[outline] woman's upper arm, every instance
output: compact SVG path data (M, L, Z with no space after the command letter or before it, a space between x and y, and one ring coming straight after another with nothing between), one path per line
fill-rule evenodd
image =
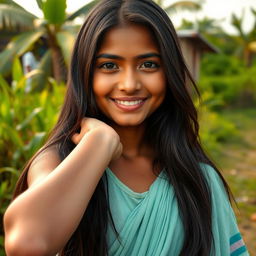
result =
M60 164L61 160L58 153L57 149L54 147L52 147L45 150L38 155L33 161L30 166L28 171L27 182L29 187L33 186L39 183L45 179L48 175L50 173Z

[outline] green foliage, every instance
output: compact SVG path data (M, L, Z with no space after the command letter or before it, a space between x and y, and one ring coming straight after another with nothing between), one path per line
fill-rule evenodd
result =
M29 13L23 8L12 1L5 1L7 2L1 0L0 3L0 29L5 29L7 25L10 30L14 30L17 29L17 24L19 24L19 28L24 29L31 28L32 25L33 27L33 20L35 17L33 14Z
M234 107L250 107L255 106L256 102L256 78L255 74L256 70L256 65L249 68L244 66L244 64L239 60L236 57L224 55L208 55L203 58L202 64L201 77L199 83L200 89L204 92L211 92L212 98L211 100L219 104L211 105L211 109L217 110L221 108Z
M222 144L232 140L239 136L238 130L232 122L228 121L219 114L219 113L212 110L215 106L219 106L220 102L214 98L212 92L207 91L202 94L202 104L197 103L199 112L200 130L200 138L203 146L209 154L213 156L217 155L221 145Z
M0 60L1 58L0 67L0 73L4 75L8 75L8 73L10 73L12 65L12 61L13 61L15 57L19 57L25 53L30 47L33 44L43 35L44 31L45 30L37 30L39 31L27 32L23 33L13 38L13 40L9 43L4 51L0 52Z
M243 67L243 64L237 58L223 54L208 54L207 56L206 54L202 60L201 66L201 70L202 74L207 76L210 75L210 76L217 75L217 76L222 75L233 75L239 73Z
M16 56L20 56L33 47L39 42L41 38L45 38L45 43L50 51L50 57L52 64L52 76L58 81L65 80L66 75L65 68L68 68L69 63L75 37L78 31L78 27L70 22L80 15L86 15L93 6L97 4L100 0L93 0L83 6L71 15L68 16L66 12L66 0L34 0L43 13L44 18L40 19L23 8L19 5L10 0L5 3L0 0L0 29L11 30L17 31L19 28L23 28L22 32L16 37L14 37L4 50L0 54L0 73L6 77L10 75L11 69L11 64ZM63 67L63 59L65 59L65 67ZM40 80L40 84L38 87L40 88L42 84ZM43 68L41 72L45 72ZM33 79L36 81L37 77ZM47 54L48 50L44 53Z
M48 85L40 92L26 93L25 88L26 82L28 78L23 76L19 61L16 57L13 67L13 81L11 85L0 76L0 118L1 122L0 131L0 182L0 215L1 219L6 208L10 202L16 181L26 161L41 147L47 136L48 132L52 129L56 122L58 117L58 110L62 103L65 89L64 85L57 85L55 81L50 79ZM4 255L3 242L3 234L0 232L0 256ZM0 223L0 230L3 230L2 223Z
M58 108L60 106L64 89L63 86L53 86L50 91L48 87L40 93L26 94L24 87L16 86L9 87L9 86L1 77L0 82L1 89L0 100L1 103L0 108L0 118L2 122L0 129L1 136L0 145L0 161L2 166L10 166L17 168L21 167L20 163L25 161L32 156L33 152L40 146L46 135L46 131L48 131L53 127L57 120ZM8 148L4 146L8 144ZM15 86L15 80L13 84Z
M44 14L45 19L50 23L53 24L61 24L65 21L66 15L66 0L45 0L47 1L43 1L41 6Z

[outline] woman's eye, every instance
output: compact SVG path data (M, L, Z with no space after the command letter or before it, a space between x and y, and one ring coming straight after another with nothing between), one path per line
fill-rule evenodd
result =
M105 69L109 70L118 69L117 65L114 63L108 62L110 63L105 63L99 66L99 68Z
M143 63L140 67L140 68L147 69L154 69L159 67L159 64L156 63L151 61L147 61Z

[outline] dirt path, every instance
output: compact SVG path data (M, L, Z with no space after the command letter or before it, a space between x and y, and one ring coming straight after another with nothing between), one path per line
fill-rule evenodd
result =
M249 251L252 256L256 256L256 220L252 220L253 215L256 214L256 110L248 110L244 111L224 113L225 118L233 122L238 129L241 137L235 142L224 144L219 160L220 166L223 166L224 175L230 186L240 209L235 209L237 216L240 230L242 234Z

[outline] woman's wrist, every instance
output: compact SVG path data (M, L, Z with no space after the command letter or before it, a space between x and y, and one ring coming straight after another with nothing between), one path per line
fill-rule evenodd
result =
M120 139L119 135L115 132L115 130L110 127L98 127L87 132L84 136L80 142L80 143L86 145L88 142L88 138L92 139L97 147L105 147L106 149L106 154L109 154L110 156L110 160L112 160L114 154L117 149L117 148L120 143Z

